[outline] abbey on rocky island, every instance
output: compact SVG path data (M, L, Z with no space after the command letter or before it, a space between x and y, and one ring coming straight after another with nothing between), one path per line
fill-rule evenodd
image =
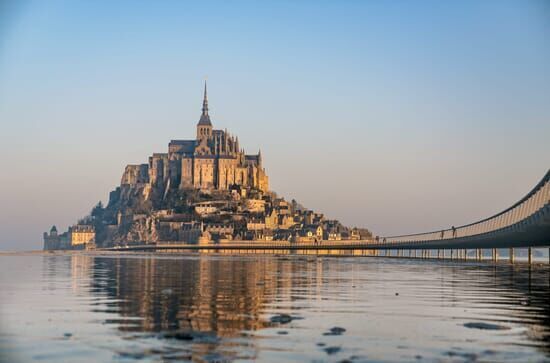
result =
M238 138L232 136L225 130L214 130L208 110L207 88L205 83L202 113L196 127L196 138L192 140L173 140L168 144L168 153L154 153L145 164L127 165L123 173L120 184L109 195L108 206L98 203L87 216L81 219L64 233L59 233L54 225L48 233L44 233L44 250L123 246L131 244L178 243L222 243L233 240L262 240L309 241L358 239L370 236L369 230L345 227L336 220L327 220L323 214L308 210L295 201L288 202L269 190L269 181L262 163L261 152L249 156L240 148Z

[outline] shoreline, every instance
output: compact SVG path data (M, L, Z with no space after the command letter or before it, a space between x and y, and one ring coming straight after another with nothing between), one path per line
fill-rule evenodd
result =
M207 255L216 256L236 256L243 257L255 255L264 255L289 257L293 256L298 258L311 257L365 257L390 259L435 261L457 263L476 263L506 265L528 265L528 258L516 257L515 263L510 263L507 258L503 258L496 262L489 258L481 260L470 259L466 260L458 259L440 258L434 257L426 258L402 256L377 256L370 254L340 253L339 249L330 253L294 253L290 250L278 250L278 253L265 251L261 252L251 250L247 252L241 252L235 251L231 252L207 251L194 250L166 252L152 251L110 250L51 250L47 251L41 250L13 251L0 251L0 257L17 256L88 256L92 257L111 256L147 256L162 257L195 256ZM547 256L534 258L531 264L533 266L544 267L549 265Z

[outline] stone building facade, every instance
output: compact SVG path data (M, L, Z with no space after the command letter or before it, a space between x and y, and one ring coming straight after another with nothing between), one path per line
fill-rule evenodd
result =
M173 140L168 144L168 153L156 153L149 157L148 164L134 165L127 165L121 181L122 186L127 185L146 184L146 193L153 191L164 193L171 189L199 189L203 191L214 190L228 190L235 185L260 190L267 193L269 186L268 177L262 164L261 152L253 155L246 155L244 150L240 148L238 137L233 136L226 130L214 130L208 111L207 89L205 84L202 113L196 128L196 138L192 140Z
M71 246L73 247L95 242L95 230L93 226L89 225L75 225L69 229Z
M92 225L77 224L73 226L69 227L68 231L61 234L58 233L56 226L51 227L49 234L45 231L43 235L44 245L44 250L72 249L73 248L83 248L94 243L96 234L95 229Z

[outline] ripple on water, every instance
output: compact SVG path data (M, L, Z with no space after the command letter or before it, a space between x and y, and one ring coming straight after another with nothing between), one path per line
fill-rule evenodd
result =
M456 361L540 361L549 359L550 345L549 268L544 266L530 269L521 266L448 263L396 259L271 256L218 256L193 254L174 256L137 255L122 257L83 255L34 257L24 256L4 258L0 266L0 322L0 349L9 344L9 352L21 361L108 361L113 359L149 361L171 360L226 361L236 360L283 361ZM16 273L23 265L25 273Z

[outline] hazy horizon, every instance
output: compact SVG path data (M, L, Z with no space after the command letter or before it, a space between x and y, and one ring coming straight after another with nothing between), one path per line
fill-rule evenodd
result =
M134 2L7 1L0 7L0 150L3 160L0 176L0 250L42 249L42 233L55 224L62 231L86 214L99 201L107 202L109 193L119 184L125 165L143 163L155 152L166 152L170 139L193 139L201 107L203 77L208 76L210 114L215 128L227 128L250 154L261 148L272 191L349 225L365 227L381 236L437 230L476 221L505 209L524 196L550 168L550 5L542 1L430 2L285 2L261 5L253 2L224 3Z

